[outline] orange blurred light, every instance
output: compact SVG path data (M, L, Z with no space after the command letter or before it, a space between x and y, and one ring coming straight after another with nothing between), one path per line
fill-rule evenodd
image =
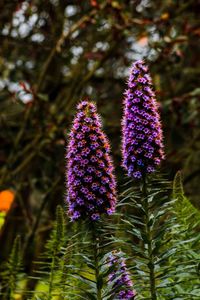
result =
M168 12L165 12L167 13L163 13L161 16L161 19L164 20L168 20L169 18L170 17Z
M10 208L14 200L15 195L13 194L15 193L10 190L5 190L0 192L0 211L3 211L7 212Z
M146 36L144 36L139 39L138 40L138 44L141 46L146 46L148 43L148 37Z

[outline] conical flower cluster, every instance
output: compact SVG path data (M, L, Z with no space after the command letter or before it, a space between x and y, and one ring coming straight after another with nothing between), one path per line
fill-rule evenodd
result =
M78 219L83 219L88 218L92 220L98 220L101 214L105 213L109 215L115 212L116 198L116 184L113 172L113 165L110 156L110 148L109 143L105 135L102 131L102 127L100 119L97 113L95 104L87 101L83 101L77 106L78 111L75 117L69 139L70 139L67 151L67 183L68 193L67 198L69 215L72 221Z
M109 284L112 284L112 289L114 290L114 294L115 298L113 299L122 299L124 300L129 299L134 300L136 295L136 291L133 288L133 283L130 277L130 274L126 266L125 259L123 258L123 254L122 252L112 251L112 252L109 256L108 260L108 264L111 268L112 266L113 271L109 276L108 281L109 279Z
M143 61L137 61L132 67L128 82L128 88L125 93L124 110L124 115L122 123L123 129L122 127L123 141L122 145L123 165L130 177L140 178L145 174L154 172L157 165L159 165L164 156L163 149L161 124L154 92L153 93L151 79L148 73L148 69L145 65Z

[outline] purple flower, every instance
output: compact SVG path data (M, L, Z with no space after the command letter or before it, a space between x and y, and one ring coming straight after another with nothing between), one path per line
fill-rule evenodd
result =
M108 258L108 266L112 268L112 272L109 276L108 279L109 284L111 284L114 291L113 293L114 299L119 299L124 300L129 299L134 300L136 295L136 291L133 288L133 283L131 279L129 271L127 269L124 257L123 258L123 253L119 251L112 251Z
M105 214L109 215L114 213L116 204L116 184L113 169L112 161L110 155L110 148L109 143L104 133L103 134L100 118L97 113L95 104L83 100L78 106L78 112L74 119L72 128L69 137L69 141L67 151L67 171L66 175L68 192L67 201L69 209L68 208L68 213L72 221L79 219L83 219L88 218L94 221L99 220L101 215L105 213Z
M145 174L154 172L156 168L164 158L163 145L162 139L163 139L160 119L154 93L152 89L151 79L148 73L148 70L143 61L138 61L133 64L128 82L128 89L126 90L124 104L124 115L122 123L122 133L123 137L122 146L122 152L123 160L122 164L130 177L140 178ZM135 85L131 84L135 83Z
M99 213L94 213L93 215L92 213L91 219L95 221L100 219L100 217Z
M77 211L73 211L71 214L71 220L73 221L79 218L80 217L80 213Z
M108 209L107 208L107 213L108 215L112 215L115 211L115 207L114 206L112 207Z

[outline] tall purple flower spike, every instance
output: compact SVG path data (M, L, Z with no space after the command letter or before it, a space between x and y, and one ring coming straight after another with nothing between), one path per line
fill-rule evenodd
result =
M123 253L119 251L112 251L108 258L108 264L111 268L112 266L113 271L109 276L108 280L109 284L112 284L112 288L114 289L114 294L115 298L113 299L120 299L124 300L129 299L134 300L136 295L136 291L133 288L133 283L131 279L129 271L127 269L126 265L125 260L123 257Z
M164 158L163 145L163 138L162 131L158 109L154 93L152 89L152 82L148 73L148 69L145 65L143 61L138 61L133 64L128 81L128 88L125 93L124 108L124 114L122 124L122 129L123 139L122 144L123 166L127 171L129 176L135 178L140 178L145 174L154 172L156 168Z
M67 152L67 185L68 193L67 198L69 215L72 221L79 219L84 219L88 218L94 221L100 219L100 215L104 213L110 215L114 213L116 204L116 182L113 173L113 165L110 156L110 148L108 140L102 130L101 120L97 113L95 104L87 101L82 101L77 107L78 111L74 119L73 124L69 138L69 142Z

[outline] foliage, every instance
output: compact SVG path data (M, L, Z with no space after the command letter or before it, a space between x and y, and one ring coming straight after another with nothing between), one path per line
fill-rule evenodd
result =
M200 213L198 209L194 207L186 196L185 196L182 182L181 173L182 172L178 171L175 176L173 184L173 198L176 199L175 205L175 209L177 217L179 222L186 234L192 234L192 230L198 229L200 226Z
M127 244L130 248L132 261L132 267L135 274L136 289L138 292L138 299L174 299L171 290L171 267L169 262L170 258L176 253L176 248L170 242L172 238L172 231L175 221L171 214L171 210L173 201L169 198L170 184L165 179L157 177L148 179L148 184L145 178L139 190L138 187L133 187L133 183L129 182L128 187L123 193L123 204L127 206L126 212L123 217L124 227L128 235L126 240ZM127 211L132 210L132 214Z
M191 201L198 205L199 183L199 120L198 116L200 91L198 87L199 79L199 35L198 18L199 2L195 0L183 1L140 0L134 1L111 0L91 1L29 1L20 0L2 3L0 22L0 40L1 44L0 63L0 127L1 152L0 185L1 189L13 189L16 193L15 205L9 214L23 220L17 224L6 221L0 237L0 242L3 246L0 255L1 262L7 258L15 236L15 231L20 232L24 237L28 237L30 230L36 226L34 237L35 247L40 251L39 241L45 240L48 236L48 229L45 233L42 228L48 228L57 204L61 203L64 190L63 180L65 171L63 162L65 138L65 133L73 117L76 104L84 96L92 96L92 100L96 100L100 112L106 125L105 129L111 141L115 162L119 164L120 122L122 111L121 107L124 82L130 65L137 59L143 58L147 61L161 107L167 155L166 165L170 166L172 178L177 169L184 169L186 191L191 195ZM122 170L117 167L119 181L123 179ZM35 225L34 221L41 209L41 216ZM9 238L3 243L9 230Z
M180 177L180 173L177 173L173 185L173 196L171 200L171 183L162 178L158 174L144 179L140 186L133 184L132 180L126 183L118 205L118 213L111 219L106 218L99 221L84 221L77 223L66 224L63 210L59 205L56 210L56 220L44 254L35 264L35 275L28 278L23 293L24 299L45 300L56 299L63 300L67 298L99 300L112 300L116 299L114 295L119 294L120 287L110 283L110 279L115 274L116 283L121 273L116 273L116 264L109 264L114 249L121 249L126 251L129 274L133 276L134 288L137 292L136 299L149 299L153 300L170 299L199 299L199 273L200 255L198 245L200 236L195 234L195 230L199 227L198 211L186 202ZM5 295L13 295L16 290L16 285L20 277L19 239L17 236L7 265L8 271L3 275L5 283L9 277L8 285L9 289L5 289ZM29 281L36 281L34 290L29 290ZM184 217L188 211L194 215L192 219ZM122 287L121 292L126 287Z
M28 280L35 280L43 282L46 287L43 291L37 290L36 295L38 294L42 299L49 300L55 295L63 294L65 287L66 281L66 277L64 283L62 279L64 274L66 275L64 270L65 266L63 264L65 263L61 261L66 254L68 247L66 247L65 228L64 214L63 210L61 206L57 206L56 213L56 221L49 240L46 245L46 250L43 256L43 259L36 262L37 268L35 271L36 275ZM64 244L66 248L63 253ZM34 291L30 291L34 294ZM26 292L31 293L28 291L24 291Z
M176 292L179 296L186 295L192 299L198 299L200 296L199 281L200 283L200 274L199 270L200 262L200 250L199 252L200 235L199 231L200 227L200 214L198 210L193 206L184 194L182 183L181 174L179 170L176 175L174 179L173 188L173 198L176 199L174 206L174 212L176 216L179 226L173 230L174 240L176 244L177 250L177 255L172 258L171 262L173 266L175 271L174 281L179 284L175 285Z
M14 296L17 290L18 285L20 277L23 278L20 276L21 258L21 247L20 236L17 236L14 241L14 242L11 253L10 254L8 262L7 262L4 267L5 269L6 270L2 271L3 279L4 279L1 287L0 295L4 298L2 299L9 300L14 299Z

